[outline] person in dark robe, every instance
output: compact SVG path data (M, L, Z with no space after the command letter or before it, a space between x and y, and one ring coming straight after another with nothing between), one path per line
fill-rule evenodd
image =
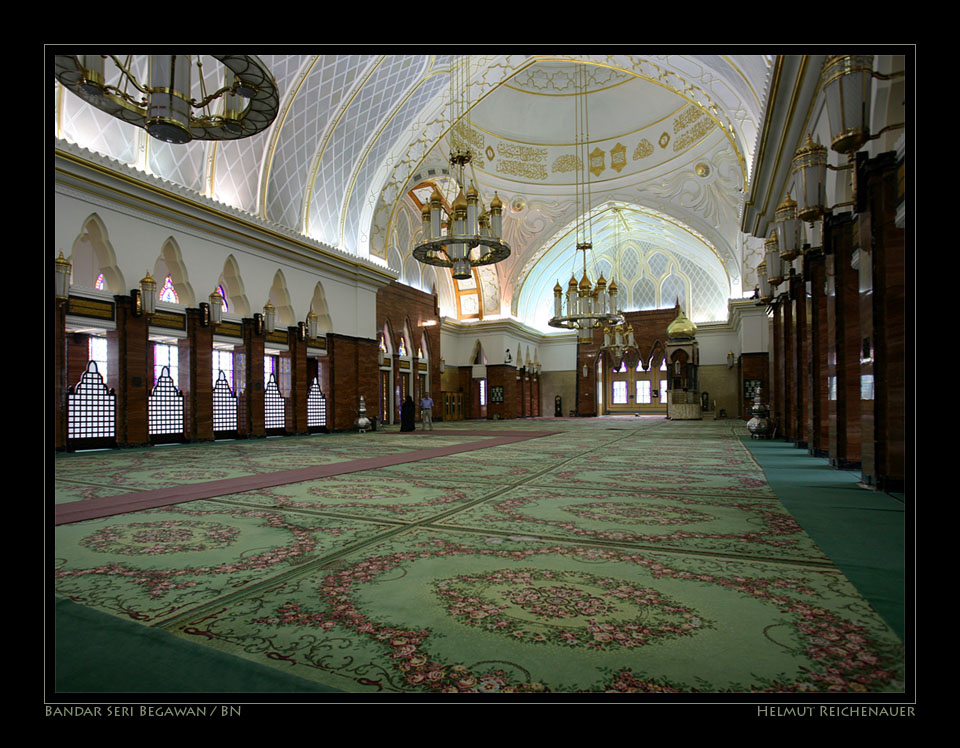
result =
M401 407L401 432L415 431L415 406L411 396L408 395Z

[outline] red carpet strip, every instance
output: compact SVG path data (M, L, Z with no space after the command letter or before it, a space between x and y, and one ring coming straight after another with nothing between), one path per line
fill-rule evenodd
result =
M433 432L410 432L422 436L473 436L484 437L481 441L337 463L178 486L86 500L56 506L55 511L55 525L67 524L231 494L323 478L332 476L376 469L514 443L552 435L560 432L544 431L487 431L481 432L444 430Z

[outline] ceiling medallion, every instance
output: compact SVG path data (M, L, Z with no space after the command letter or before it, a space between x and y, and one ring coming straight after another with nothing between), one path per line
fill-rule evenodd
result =
M231 140L249 137L266 129L275 120L279 106L279 93L274 77L258 57L243 55L209 55L224 65L221 88L207 94L201 55L150 55L146 63L147 79L140 82L134 73L133 55L121 60L117 55L56 55L55 74L59 82L89 104L118 119L144 129L152 136L168 143L183 144L196 140ZM201 99L192 98L193 79L199 81Z
M465 138L452 145L449 161L459 189L458 194L448 210L438 190L434 189L429 200L422 209L422 241L413 250L414 257L421 263L451 268L453 278L460 280L472 278L472 267L497 263L507 258L511 251L509 245L502 241L502 203L495 192L488 214L482 203L476 183L476 174L464 193L466 168L473 160L473 151ZM469 80L470 56L464 56L455 64L450 76L450 131L452 137L455 126L469 128Z

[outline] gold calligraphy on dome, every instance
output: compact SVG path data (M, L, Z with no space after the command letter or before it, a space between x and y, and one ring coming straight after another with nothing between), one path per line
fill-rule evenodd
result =
M575 154L564 154L555 159L550 170L555 173L559 172L562 173L576 171L583 165L581 161Z
M497 163L497 172L525 178L542 180L548 177L546 166L548 154L548 149L516 144L498 143L498 154L501 158Z
M715 126L715 122L698 107L694 105L690 105L681 112L675 119L673 125L674 133L677 137L673 140L673 150L677 152L683 150L704 137ZM661 147L666 147L661 138Z

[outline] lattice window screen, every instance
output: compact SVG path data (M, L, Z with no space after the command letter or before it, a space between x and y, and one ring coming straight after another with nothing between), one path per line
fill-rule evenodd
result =
M220 370L213 392L213 427L215 432L229 432L236 431L238 426L237 405L237 397L231 389L225 372Z
M86 369L77 385L71 387L68 393L68 439L105 438L115 437L116 396L108 389L101 376L94 361L89 361Z
M279 390L275 375L271 373L266 387L264 399L265 417L265 429L283 429L285 426L285 406L284 399Z
M307 401L307 423L308 427L325 427L327 424L327 419L326 396L322 393L318 379L314 378L309 389Z
M184 406L182 393L177 388L170 374L169 367L164 366L148 401L148 427L150 436L156 435L183 434Z

